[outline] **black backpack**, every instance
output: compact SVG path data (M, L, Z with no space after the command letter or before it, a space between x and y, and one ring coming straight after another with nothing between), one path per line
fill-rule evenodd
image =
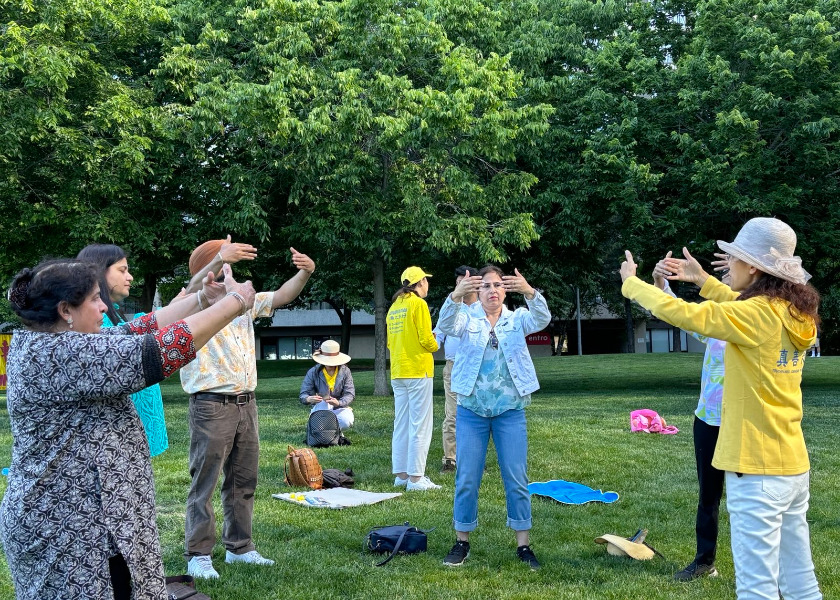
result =
M307 426L306 443L312 447L323 447L339 445L342 437L337 417L332 410L318 410L311 413L309 417Z

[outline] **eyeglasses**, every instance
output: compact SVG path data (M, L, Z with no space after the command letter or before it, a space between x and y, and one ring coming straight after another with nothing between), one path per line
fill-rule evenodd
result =
M494 350L498 349L499 342L494 330L491 329L490 334L489 343L490 345Z
M505 286L503 282L487 282L479 284L479 289L482 291L487 291L491 289L501 289Z

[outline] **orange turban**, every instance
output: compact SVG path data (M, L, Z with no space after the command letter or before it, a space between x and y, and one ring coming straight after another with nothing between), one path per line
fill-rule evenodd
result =
M192 253L189 260L189 269L192 276L196 274L202 269L212 262L213 258L219 253L221 248L227 241L226 239L220 239L218 240L210 240L198 246Z

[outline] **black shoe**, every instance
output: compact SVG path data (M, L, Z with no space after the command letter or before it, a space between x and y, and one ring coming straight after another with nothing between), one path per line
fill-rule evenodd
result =
M529 565L532 570L538 570L541 566L535 556L533 551L529 545L518 546L516 553L520 561Z
M713 564L699 564L695 561L694 561L673 576L676 581L690 581L703 576L716 577L718 576L718 572Z
M459 566L464 563L470 552L470 542L458 540L444 559L443 564L447 566Z
M444 459L441 470L443 472L454 472L456 469L456 464L455 460L451 459Z

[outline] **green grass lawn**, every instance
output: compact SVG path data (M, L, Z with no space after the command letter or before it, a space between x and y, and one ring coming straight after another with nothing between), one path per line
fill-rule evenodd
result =
M621 494L618 503L569 506L534 497L532 543L544 569L534 574L515 559L514 533L505 528L504 493L492 448L480 496L480 526L471 538L472 554L464 566L453 570L440 564L455 538L451 525L454 475L438 473L441 459L440 423L443 415L443 389L438 365L435 389L435 428L427 472L443 490L409 494L377 505L337 511L310 509L275 500L270 494L290 490L283 483L282 467L287 445L301 443L308 411L297 401L300 379L311 362L261 363L258 393L262 447L260 479L254 521L254 536L259 551L278 562L271 568L224 564L224 549L218 544L212 556L222 579L198 585L215 600L453 598L663 599L680 598L711 600L735 598L727 513L723 509L718 560L719 578L678 585L670 576L693 558L696 485L691 428L699 385L701 355L612 355L537 359L537 370L542 387L527 410L529 433L529 477L534 481L565 479ZM825 598L840 598L840 452L840 358L809 359L805 374L805 431L812 462L810 525L817 573ZM348 433L352 446L316 450L323 468L354 468L359 489L393 491L389 457L394 403L390 397L372 397L373 372L359 369L354 375L359 395L354 404L357 425ZM185 573L183 550L185 500L188 487L186 398L176 377L163 385L171 449L153 460L156 478L159 526L167 574ZM371 527L404 522L435 530L430 533L428 554L398 557L383 568L373 566L375 558L362 550L363 537ZM611 557L592 539L604 533L630 535L642 526L650 530L648 541L666 556L645 563ZM635 408L653 408L682 431L675 437L629 433L629 412ZM4 398L0 395L0 465L9 465L11 440ZM0 599L13 597L8 571L0 554Z

